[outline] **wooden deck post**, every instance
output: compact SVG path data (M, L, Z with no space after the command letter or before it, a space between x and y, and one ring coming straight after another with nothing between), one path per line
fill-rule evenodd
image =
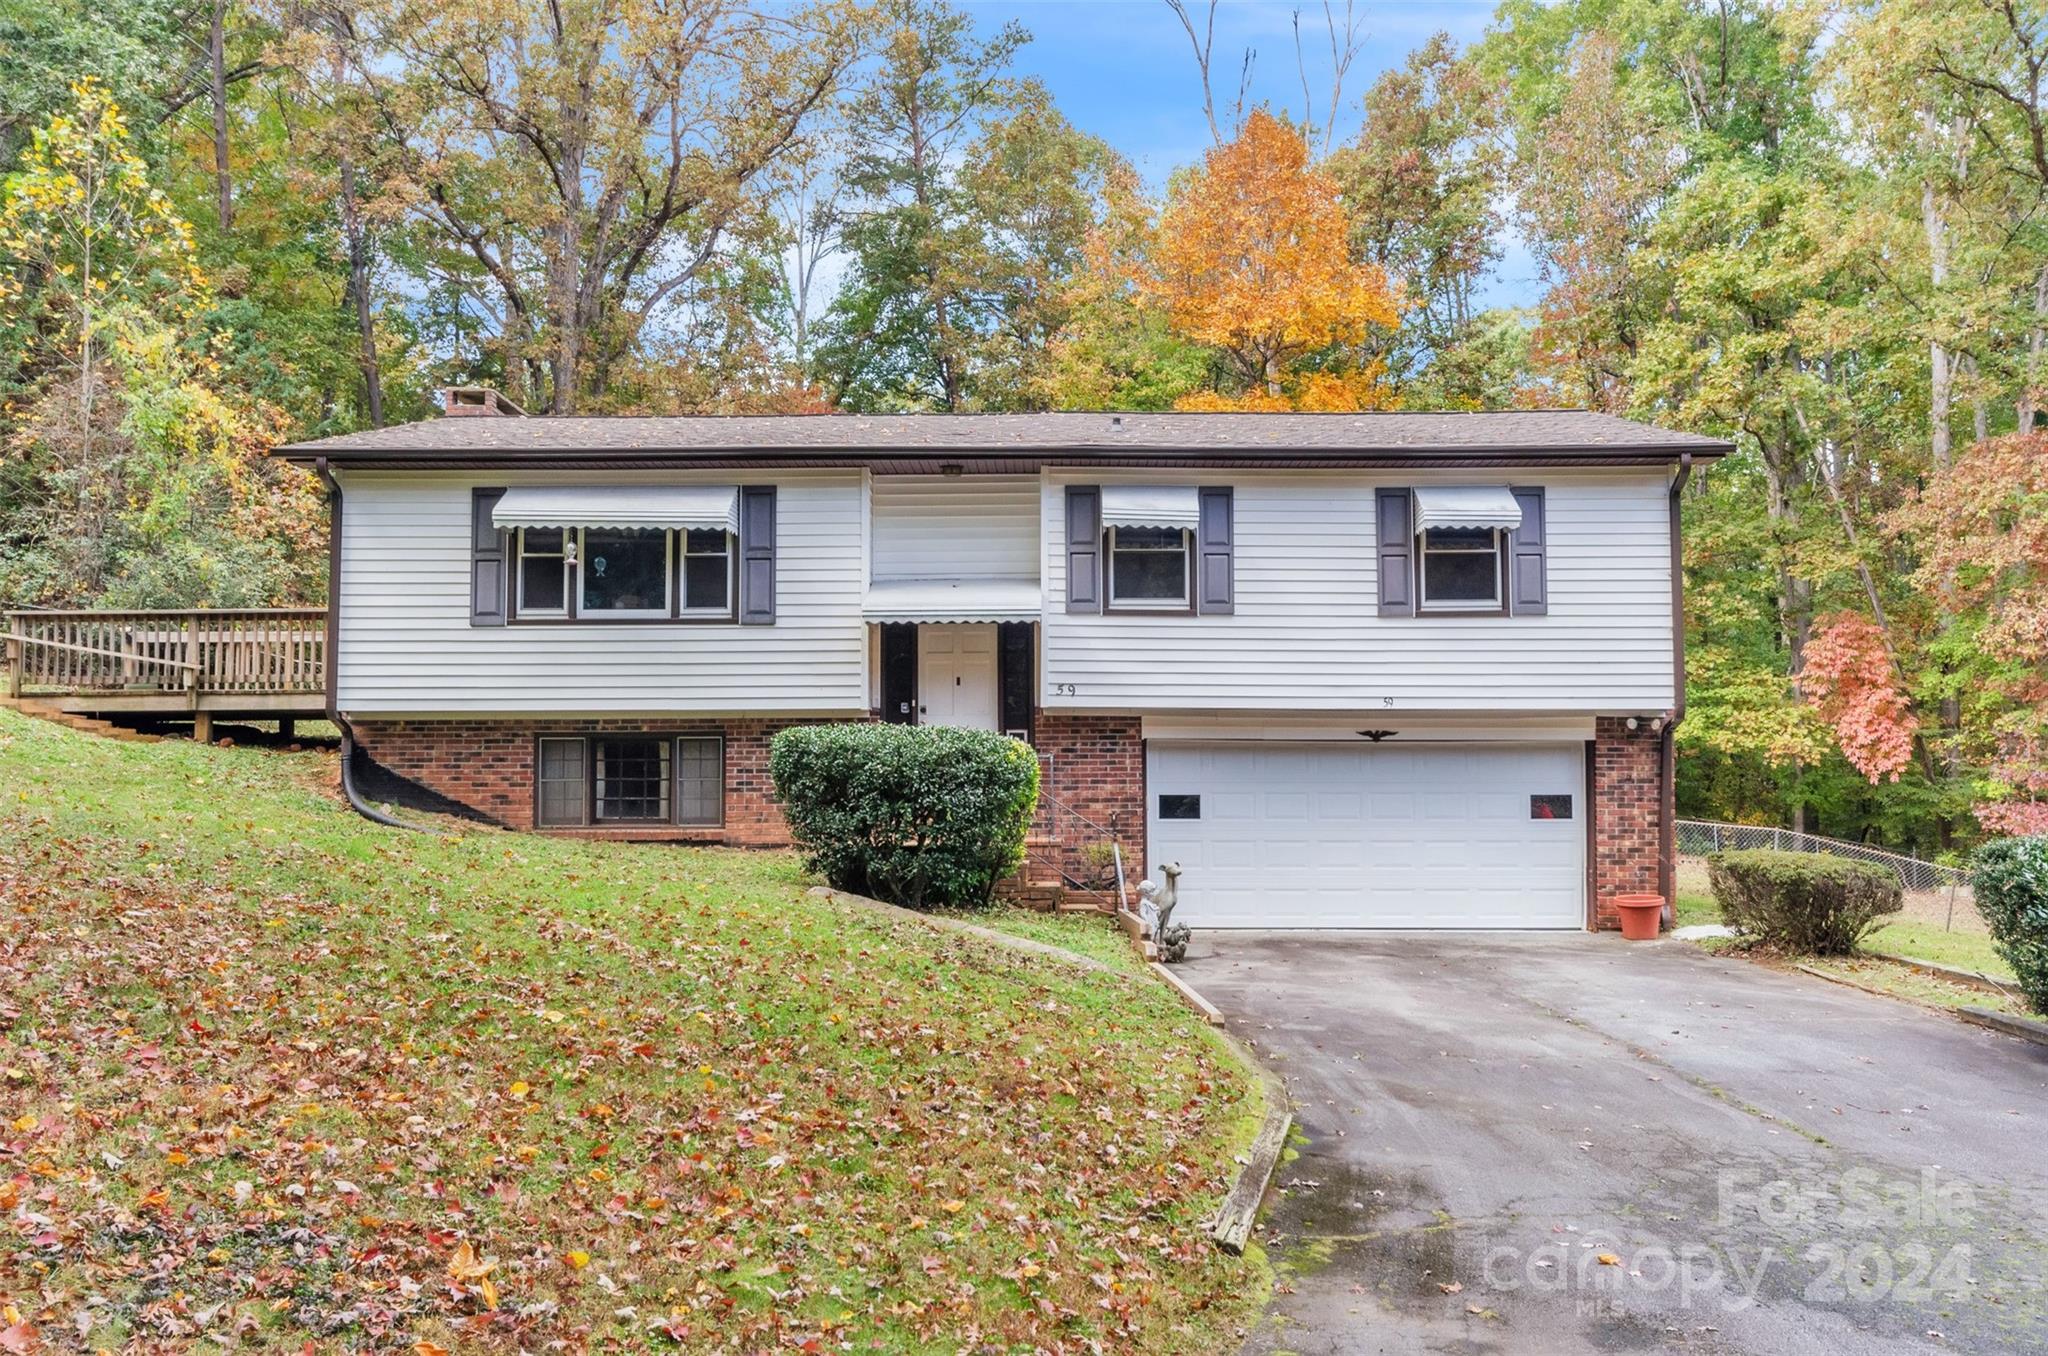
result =
M4 684L4 695L10 699L19 699L23 689L23 670L25 659L25 646L21 638L23 629L20 617L10 615L5 658L6 670Z
M196 709L194 716L193 739L200 743L211 743L213 739L213 717L211 712Z
M279 717L278 726L280 740L289 741L295 737L295 718L289 716Z
M202 686L201 621L198 612L188 612L182 622L185 632L185 661L189 666L185 672L189 699L193 709L197 710L199 694ZM210 735L210 717L206 717L206 724Z

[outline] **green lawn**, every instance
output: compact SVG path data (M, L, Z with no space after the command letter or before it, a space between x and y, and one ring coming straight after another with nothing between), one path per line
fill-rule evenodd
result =
M0 1299L49 1345L287 1349L615 1350L1196 1351L1228 1348L1267 1282L1256 1261L1224 1257L1199 1234L1261 1112L1257 1087L1222 1042L1140 972L1119 979L814 897L790 855L562 841L468 829L420 835L372 827L334 795L332 755L107 742L0 712L0 1149L0 1210L23 1225L0 1236ZM998 925L1109 956L1125 944L1092 920L999 916Z

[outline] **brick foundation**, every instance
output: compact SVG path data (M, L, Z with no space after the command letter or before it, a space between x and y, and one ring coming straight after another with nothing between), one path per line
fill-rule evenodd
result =
M606 733L721 734L724 738L724 826L716 828L650 827L548 830L577 836L698 841L755 847L786 846L790 838L774 794L768 768L768 741L782 728L816 721L739 719L364 720L351 721L358 743L374 760L392 772L463 805L510 829L534 829L536 738L541 735Z
M724 736L724 825L720 828L649 827L548 830L580 836L701 841L753 847L785 846L790 842L768 771L768 744L777 731L809 720L706 719L384 720L361 718L351 723L360 746L381 766L511 829L535 829L535 742L540 735L653 732L678 735L715 733ZM1040 711L1036 718L1037 746L1048 770L1043 793L1087 820L1115 830L1124 848L1127 875L1132 884L1143 874L1145 829L1144 760L1140 718L1133 716L1075 716ZM1079 818L1042 810L1039 823L1055 820L1067 871L1084 874L1086 845L1100 840Z
M1087 844L1103 840L1081 817L1104 829L1113 829L1122 845L1127 882L1133 890L1146 870L1145 762L1141 719L1137 716L1074 715L1040 710L1033 733L1046 775L1042 792L1074 814L1041 810L1039 832L1050 831L1061 846L1062 869L1084 878L1094 864L1085 858Z
M1625 717L1599 717L1593 747L1593 926L1597 929L1619 928L1619 917L1612 901L1616 894L1664 892L1661 857L1664 804L1660 737L1645 720L1636 731L1627 730Z

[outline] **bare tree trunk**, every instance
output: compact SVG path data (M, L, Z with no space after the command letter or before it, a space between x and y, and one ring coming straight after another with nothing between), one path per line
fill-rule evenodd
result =
M1950 356L1940 334L1930 336L1930 445L1933 462L1937 470L1946 470L1953 460L1950 415L1953 398L1953 373ZM1949 280L1949 255L1947 225L1935 185L1931 179L1922 184L1922 208L1923 228L1929 253L1931 282L1937 317L1940 310L1940 295Z
M1779 593L1778 604L1781 640L1786 650L1786 673L1796 689L1798 676L1803 668L1803 652L1811 630L1813 589L1810 581L1800 579L1792 572L1781 550L1777 566ZM1760 441L1764 455L1767 492L1767 513L1775 540L1792 525L1796 515L1790 496L1800 477L1786 439L1782 436Z
M225 56L225 25L227 0L214 0L211 12L208 43L218 224L224 234L233 227L233 187L229 157L227 90L227 74Z
M2033 430L2041 406L2039 386L2041 356L2048 335L2048 304L2048 265L2043 265L2036 277L2033 308L2034 322L2029 332L2026 361L2016 409L2018 431L2025 433Z
M1930 452L1936 472L1948 471L1953 461L1951 421L1954 374L1949 354L1938 329L1930 338ZM1932 323L1939 328L1946 307L1943 293L1950 275L1950 240L1942 191L1930 176L1922 184L1923 227L1929 252ZM1936 589L1941 630L1945 632L1953 625L1953 579L1945 579ZM1952 123L1948 136L1959 173L1966 165L1965 127L1959 115ZM1939 721L1945 731L1957 731L1961 720L1959 698L1945 697L1939 703ZM1947 761L1951 774L1960 770L1960 752L1951 741ZM1925 118L1930 135L1936 135L1938 126L1931 113Z
M370 291L370 250L356 192L356 171L352 160L344 155L340 164L342 221L349 251L349 269L347 287L355 314L359 340L358 362L363 382L366 409L373 427L381 427L385 424L383 395L374 316Z

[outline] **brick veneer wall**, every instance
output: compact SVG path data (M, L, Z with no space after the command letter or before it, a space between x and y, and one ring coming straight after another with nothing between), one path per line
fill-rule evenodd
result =
M1627 730L1625 717L1598 717L1593 748L1594 926L1600 929L1618 928L1620 919L1612 901L1618 893L1662 893L1661 833L1664 804L1662 781L1661 739L1644 720L1636 731Z
M1123 847L1128 882L1133 889L1148 865L1145 855L1146 814L1144 757L1141 719L1136 716L1073 715L1040 710L1035 719L1034 740L1048 773L1042 791L1066 808L1104 828L1114 828ZM1040 823L1054 830L1064 852L1064 870L1085 877L1090 865L1083 856L1087 842L1099 841L1086 824L1056 811L1041 811Z
M768 765L768 741L782 728L811 721L743 719L364 720L351 721L358 742L374 760L392 772L462 804L504 826L517 829L534 829L536 738L541 735L608 733L721 734L724 738L724 825L720 828L653 827L570 830L564 832L626 838L678 838L756 847L783 846L789 842L787 828L773 794Z

